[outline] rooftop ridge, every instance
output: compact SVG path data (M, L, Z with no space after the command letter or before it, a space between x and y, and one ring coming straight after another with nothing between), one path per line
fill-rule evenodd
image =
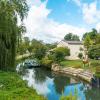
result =
M70 44L72 43L73 44L83 44L83 41L73 41L61 40L63 41Z

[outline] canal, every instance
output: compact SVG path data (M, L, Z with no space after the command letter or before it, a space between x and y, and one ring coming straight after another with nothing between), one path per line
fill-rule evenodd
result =
M76 79L72 77L63 75L64 74L57 73L50 71L47 70L42 68L33 68L31 69L25 69L21 75L22 79L27 81L27 85L32 88L36 90L37 93L46 97L47 97L48 100L59 100L61 95L63 94L64 95L71 95L69 94L75 95L76 91L77 92L78 100L100 100L100 89L93 87L87 83L84 82Z

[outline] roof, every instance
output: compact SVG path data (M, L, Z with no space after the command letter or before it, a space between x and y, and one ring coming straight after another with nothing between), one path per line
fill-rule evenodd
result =
M70 44L83 44L83 42L81 41L70 41L62 40L62 41L67 43Z

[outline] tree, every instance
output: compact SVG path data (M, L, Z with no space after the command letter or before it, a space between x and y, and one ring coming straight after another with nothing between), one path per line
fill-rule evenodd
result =
M92 29L92 31L88 32L83 35L84 45L86 49L86 51L85 49L87 57L94 59L94 58L98 58L100 55L99 56L100 49L99 51L100 47L99 49L100 39L100 35L97 31L96 29Z
M19 27L17 24L18 16L22 19L20 20L23 21L24 17L27 15L28 7L26 3L26 0L0 0L0 69L4 70L4 69L8 70L9 69L13 69L15 64L16 43L17 39L16 41L17 38Z
M47 49L49 50L53 49L57 47L57 43L53 43L51 44L46 44Z
M41 41L39 41L35 39L34 38L31 42L31 45L33 49L32 52L34 53L34 57L40 60L44 57L45 57L47 49L47 48L43 42Z
M17 41L17 47L18 49L19 45L22 41L22 34L26 32L26 28L23 24L19 26L18 27Z
M88 52L88 56L93 59L98 59L100 56L100 44L96 44L98 45L94 45L90 47Z
M88 32L87 32L84 34L82 39L83 39L84 41L87 36L91 39L91 42L92 40L95 45L96 41L96 40L98 33L96 29L92 29L92 31Z
M98 33L95 40L95 44L100 44L100 33Z
M65 35L64 39L68 41L80 41L79 36L75 35L71 33Z
M35 50L33 51L34 55L34 57L40 60L46 55L46 49L45 45L41 44L40 45L36 45L38 46L32 50Z
M92 44L93 44L92 40L91 40L89 35L88 34L84 40L84 46L86 47L87 51Z

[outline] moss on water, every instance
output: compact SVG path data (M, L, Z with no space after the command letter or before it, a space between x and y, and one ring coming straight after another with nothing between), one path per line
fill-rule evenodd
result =
M27 86L26 82L21 79L19 75L13 72L4 72L0 71L0 100L47 100L42 96L37 94L36 91L28 87Z

